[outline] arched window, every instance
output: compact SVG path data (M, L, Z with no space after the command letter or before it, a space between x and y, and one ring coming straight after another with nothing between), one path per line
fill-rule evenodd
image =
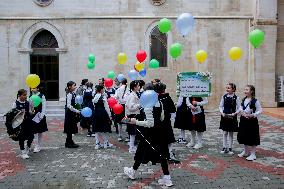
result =
M150 36L150 59L156 59L159 61L160 65L160 67L167 67L167 34L164 34L160 32L157 26L152 29Z
M42 30L44 31L39 32L34 38L32 42L31 48L35 49L50 48L58 48L58 43L54 35L50 32L46 30Z

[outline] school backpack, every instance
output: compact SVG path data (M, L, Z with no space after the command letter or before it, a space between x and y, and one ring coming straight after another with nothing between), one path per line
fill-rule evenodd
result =
M9 137L16 141L20 140L19 139L20 131L21 130L20 125L22 122L24 118L24 113L22 111L15 108L14 108L10 110L4 115L6 118L5 125L7 129L7 134L8 132Z

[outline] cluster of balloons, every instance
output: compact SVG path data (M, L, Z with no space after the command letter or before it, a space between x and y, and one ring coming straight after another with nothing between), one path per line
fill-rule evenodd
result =
M194 17L190 14L188 13L184 13L180 15L179 15L176 21L176 25L179 32L183 37L187 35L193 30L195 23ZM161 33L166 33L170 31L172 27L171 21L165 17L158 22L158 28ZM179 43L175 43L171 45L170 50L170 54L172 58L176 58L180 56L182 52L182 45Z
M26 78L26 83L28 87L32 88L36 88L40 83L40 79L38 75L34 74L29 74Z
M110 108L112 109L115 114L121 114L123 111L123 107L120 103L119 105L117 101L115 98L111 97L107 100L107 101Z
M87 63L87 68L90 69L90 70L95 68L95 55L93 54L89 54L88 61L89 59L88 65Z

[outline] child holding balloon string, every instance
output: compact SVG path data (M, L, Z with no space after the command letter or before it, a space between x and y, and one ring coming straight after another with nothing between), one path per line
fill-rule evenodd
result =
M93 100L94 106L95 106L94 110L93 121L93 126L95 134L96 140L96 144L95 149L104 148L109 148L113 146L108 140L106 136L102 133L111 132L111 122L112 118L108 103L106 98L104 94L104 87L101 85L97 85L96 88L97 92Z
M123 78L122 80L121 78L121 85L116 91L114 96L113 96L118 102L120 104L123 106L123 110L121 114L115 115L115 122L118 123L118 140L119 142L123 140L122 126L125 125L122 121L121 123L122 120L125 116L125 108L126 100L130 93L128 88L127 87L127 79ZM127 138L126 137L125 142L129 142L129 139Z
M92 101L94 97L93 83L92 82L88 82L86 85L86 89L83 93L83 106L86 107L90 108L92 111L93 113L94 111L94 105ZM92 132L91 130L92 122L92 118L90 117L85 117L87 118L82 118L85 120L87 129L88 129L88 132L87 137L94 136L95 136L95 132ZM92 128L93 130L93 127Z
M33 107L33 103L27 101L27 91L24 89L20 89L17 94L17 100L13 103L12 108L15 108L22 111L24 113L23 116L23 121L20 125L19 144L21 152L21 155L22 159L28 159L31 146L32 143L34 138L32 125L31 122L31 114L32 116L34 110ZM27 145L25 149L24 141L27 140Z
M74 134L78 133L78 129L77 124L79 120L78 119L80 112L80 111L75 108L76 105L75 100L76 96L75 92L76 88L76 83L73 81L69 81L65 90L66 92L66 98L65 111L64 128L64 132L67 135L65 145L66 148L77 148L80 146L76 144L75 144L72 138L72 134Z
M35 142L34 153L40 152L41 151L42 143L42 133L48 131L46 117L46 101L45 97L39 90L40 87L38 86L35 88L31 89L32 93L32 95L34 95L38 96L40 101L39 104L35 104L34 102L34 112L35 116L33 117L37 116L38 120L37 121L33 121L33 126Z
M132 81L130 84L130 88L131 92L127 99L126 106L125 104L126 112L126 116L129 118L135 118L138 120L143 120L143 116L140 113L140 109L141 107L140 102L138 97L137 92L140 91L140 85L138 81ZM133 153L132 154L136 152L136 148L134 142L135 144L136 129L135 125L131 124L127 124L127 131L130 136L129 147L129 153Z

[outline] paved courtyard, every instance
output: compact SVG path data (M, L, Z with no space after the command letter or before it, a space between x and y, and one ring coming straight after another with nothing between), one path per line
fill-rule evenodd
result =
M40 153L32 154L30 159L22 160L19 156L19 148L17 143L10 140L7 136L4 124L1 121L0 134L0 188L3 189L51 189L58 188L62 189L107 188L129 188L133 189L138 188L163 188L158 185L157 180L162 174L159 165L153 166L141 166L137 175L137 179L133 181L127 178L123 173L123 167L133 165L133 156L128 153L126 143L117 142L115 132L109 134L110 140L116 148L95 150L95 138L87 137L85 131L80 131L80 133L74 136L74 140L81 146L77 149L68 149L64 147L65 137L63 133L63 119L48 119L49 132L44 134L44 148ZM267 115L262 115L260 119L261 144L257 149L257 160L253 162L249 162L242 158L238 158L236 154L240 152L242 148L236 141L236 134L234 137L235 155L231 156L227 155L222 155L219 153L222 142L222 135L219 129L218 130L220 117L216 113L211 113L207 115L207 130L204 135L205 142L205 147L199 150L188 149L183 145L175 143L174 147L175 153L182 163L177 165L170 164L170 171L174 185L172 188L211 188L284 188L284 121ZM176 137L178 137L179 130L175 130Z

